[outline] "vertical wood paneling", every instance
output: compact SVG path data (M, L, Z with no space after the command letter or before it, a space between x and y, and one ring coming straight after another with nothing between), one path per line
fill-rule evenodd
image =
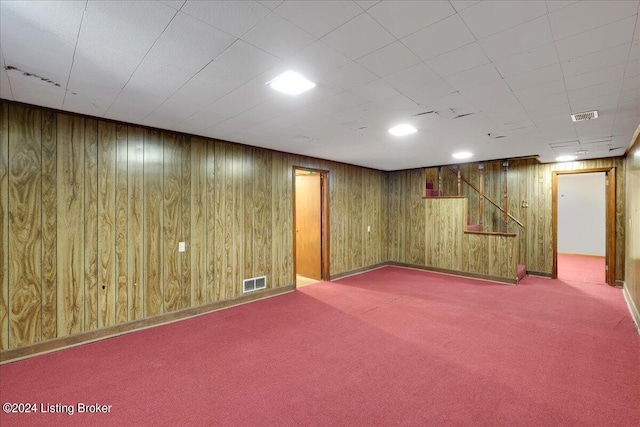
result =
M243 147L233 144L228 146L228 161L230 161L230 168L227 164L227 173L232 170L231 186L232 196L231 235L234 240L231 250L231 269L227 263L227 268L229 272L229 279L226 284L226 297L232 299L241 294L241 282L245 271L244 264L244 247L248 238L243 231Z
M98 303L99 313L98 320L99 328L115 324L116 287L116 250L115 246L116 234L116 124L99 121L98 130L98 219Z
M42 266L41 186L41 110L17 105L13 105L9 114L9 180L8 185L9 205L9 280L10 284L9 295L9 346L14 347L39 341L41 337L41 288Z
M57 163L56 142L57 138L56 115L50 111L44 111L42 118L42 229L43 236L42 257L42 340L53 338L57 336L57 199ZM83 159L83 153L79 152L80 163Z
M9 104L0 101L0 350L4 350L9 348L9 281L8 277L9 263L8 227L9 223L8 187L9 123Z
M180 206L181 194L181 164L180 147L174 133L164 133L163 156L163 192L164 198L161 204L164 208L163 217L163 260L164 312L170 312L181 308L181 281L178 245L181 226L180 221L181 210Z
M58 225L57 248L58 254L65 254L58 258L57 268L59 281L57 291L57 297L60 304L57 315L58 336L64 336L83 331L84 276L83 271L85 249L83 238L83 214L85 209L84 196L84 164L83 159L85 135L84 119L66 115L60 115L58 119L57 140L63 142L58 144L57 161L58 176L57 207Z
M191 306L198 306L204 304L207 300L206 294L207 290L207 268L208 262L213 262L215 254L210 254L210 261L207 257L207 239L209 232L207 225L207 213L209 208L214 212L215 206L211 206L207 202L207 146L206 141L199 138L192 138L190 143L191 157L191 220L190 224L191 228L190 250L191 256Z
M254 255L250 254L253 258L255 263L254 268L254 276L260 276L269 274L271 264L272 218L271 199L272 201L271 174L272 165L270 152L259 148L256 152L256 167L254 185ZM269 278L266 283L269 288L273 287L271 280L274 278Z
M98 256L98 169L97 165L98 149L98 120L85 119L85 136L84 167L85 171L84 184L85 209L84 214L84 260L85 272L84 307L85 313L84 317L85 325L84 330L90 331L98 328L98 267L99 263Z
M240 280L255 277L254 272L254 260L252 256L254 252L254 243L256 231L254 225L255 208L254 197L254 185L257 172L254 166L255 158L255 149L251 147L243 147L242 164L242 187L241 185L242 198L240 224L241 228L240 235L244 236L244 246L242 254L243 263L241 265L241 273Z
M129 127L127 145L127 181L128 185L127 192L128 244L127 255L128 287L127 291L128 299L128 320L136 320L144 317L144 291L145 287L144 266L144 172L144 138L143 131L136 127Z
M293 164L328 171L331 275L387 261L387 234L390 188L387 173L332 162L206 139L150 130L0 101L3 145L0 151L0 261L0 348L5 349L147 317L216 300L228 300L241 295L241 280L247 276L266 275L269 288L293 284ZM403 257L421 252L402 241ZM187 241L187 253L177 253L177 241ZM401 187L403 192L415 184L407 175ZM413 225L403 225L402 235L411 233ZM403 210L413 205L396 198ZM26 232L21 221L28 221ZM421 224L421 216L412 220Z
M163 280L163 181L163 157L162 134L158 131L145 129L144 134L144 250L145 290L144 294L145 300L145 316L151 316L162 313L164 309Z
M191 259L192 249L190 243L192 242L191 235L191 143L189 138L183 135L178 135L178 141L181 160L181 198L180 202L181 210L179 240L185 242L186 248L186 252L179 254L180 258L181 302L181 308L192 307L191 298Z
M208 149L207 174L207 204L210 208L207 218L207 232L208 238L207 247L208 271L207 297L208 301L216 301L226 299L226 284L231 278L230 270L232 266L228 259L228 255L234 243L231 225L232 207L232 200L228 200L231 193L231 169L227 170L227 144L211 144Z
M625 287L637 310L640 310L640 232L638 232L640 225L640 187L640 138L636 138L635 142L629 150L624 163L625 175L625 179L617 179L616 182L625 181L624 193L626 196L626 221L627 230L625 246ZM617 248L615 253L620 253Z
M126 125L118 125L116 128L116 187L115 210L115 238L116 274L115 323L123 323L128 321L129 307L128 301L129 299L128 266L128 212L128 129Z

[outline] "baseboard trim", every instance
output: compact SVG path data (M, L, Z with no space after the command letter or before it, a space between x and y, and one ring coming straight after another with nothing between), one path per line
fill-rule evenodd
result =
M259 291L229 300L216 302L150 317L92 331L84 332L65 337L57 338L0 352L0 365L17 361L39 355L65 349L142 330L187 319L255 301L295 291L295 284Z
M511 278L500 277L454 270L445 269L427 266L389 261L388 265L415 269L439 273L456 276L460 276L489 281L517 285L517 278L509 279Z
M632 317L635 323L638 334L640 335L640 313L629 293L628 288L626 282L623 282L623 294L626 302L630 311Z
M330 280L335 280L355 275L387 266L390 263L386 262L383 262L372 265L355 269L340 273L336 274L330 276Z
M527 270L527 274L530 275L545 277L551 278L553 277L552 273L541 272L535 271Z

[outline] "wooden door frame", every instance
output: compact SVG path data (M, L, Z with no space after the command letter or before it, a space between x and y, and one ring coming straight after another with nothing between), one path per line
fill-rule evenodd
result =
M297 251L296 242L296 190L295 186L297 170L310 171L320 174L321 212L321 280L330 280L330 249L329 204L329 171L307 167L294 165L292 169L292 182L293 180L292 191L293 194L292 199L293 225L292 229L293 239L293 279L296 284L296 255Z
M552 184L552 224L553 246L553 263L552 278L557 278L557 257L558 253L557 248L558 218L558 176L562 175L604 172L606 181L605 199L606 231L605 245L606 277L607 284L611 286L615 286L616 245L615 246L616 232L616 167L607 167L571 170L559 170L553 171Z

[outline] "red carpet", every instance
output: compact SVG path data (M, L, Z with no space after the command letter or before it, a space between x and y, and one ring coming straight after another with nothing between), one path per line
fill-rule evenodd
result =
M566 281L597 284L606 284L606 276L605 269L606 263L604 257L587 256L570 254L562 254L558 253L558 279Z
M56 405L98 404L111 405L110 413L96 414L37 413L0 415L0 425L204 425L267 426L332 425L604 426L637 426L640 413L640 339L619 289L526 276L518 287L393 267L387 267L332 283L322 282L288 294L168 325L0 366L1 401Z

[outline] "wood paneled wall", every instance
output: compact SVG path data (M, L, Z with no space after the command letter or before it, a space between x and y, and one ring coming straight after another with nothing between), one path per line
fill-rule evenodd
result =
M242 295L241 279L266 274L268 289L293 285L293 165L329 170L331 275L387 261L387 176L385 172L246 146L67 114L0 100L0 349L5 350L218 301L230 300ZM186 252L178 253L179 241L186 241Z
M528 270L551 275L553 266L552 211L552 171L616 167L616 280L622 280L625 276L625 248L624 244L625 228L625 166L622 158L605 158L607 159L588 160L565 163L555 163L543 164L534 159L510 160L507 174L508 190L508 212L523 223L524 228L509 220L509 233L518 233L518 263L525 264ZM484 162L485 194L501 206L502 194L501 161ZM489 203L484 202L484 231L501 231L502 225L501 212ZM462 195L468 199L469 213L472 223L478 223L478 194L463 182L462 187ZM461 175L479 188L479 172L478 163L461 164ZM444 170L443 175L447 181L455 180L455 174ZM426 172L427 180L433 175L437 176L437 168L428 168ZM522 201L528 201L529 208L522 208ZM393 177L390 182L390 186L395 186ZM450 182L444 188L452 188Z
M411 193L417 188L421 188L419 180L424 178L424 170L390 172L390 195L389 233L390 261L398 263L419 266L440 270L455 271L512 281L516 279L517 255L517 245L516 236L464 233L469 201L465 198L428 198L416 197Z
M635 136L635 142L629 151L625 161L626 177L625 181L626 189L626 201L627 223L625 268L626 275L625 282L625 288L634 304L636 310L640 310L640 189L640 143L640 126ZM640 319L636 317L636 323Z

